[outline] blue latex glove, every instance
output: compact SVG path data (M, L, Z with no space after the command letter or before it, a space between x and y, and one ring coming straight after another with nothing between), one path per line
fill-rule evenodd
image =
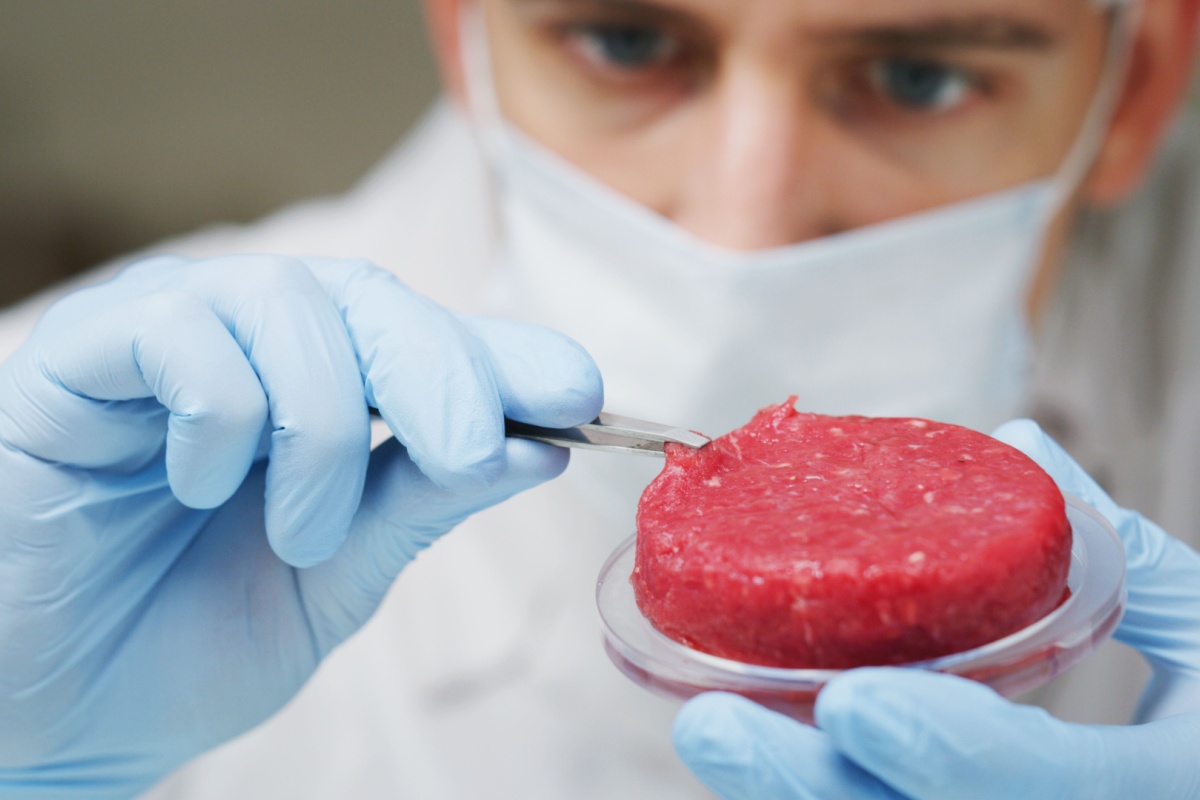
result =
M399 571L423 548L470 514L557 475L566 466L566 450L504 437L503 417L554 427L585 423L601 409L601 384L594 363L576 343L542 327L455 315L411 291L389 274L366 263L243 256L196 262L161 257L136 264L105 284L66 297L48 312L24 347L0 370L0 798L130 797L189 758L264 721L298 691L324 656L368 620ZM370 453L368 403L377 406L397 437Z
M1139 650L1155 668L1154 680L1144 696L1138 715L1146 725L1096 726L1063 723L1039 708L1009 703L985 686L967 680L915 670L880 668L853 670L829 684L819 696L814 713L818 728L807 727L733 695L709 694L692 699L678 715L674 733L677 753L699 778L725 798L816 799L910 798L914 800L1068 800L1072 798L1135 800L1200 797L1200 555L1136 513L1118 507L1077 465L1030 421L1008 422L994 435L1026 452L1053 476L1061 487L1093 505L1116 526L1127 552L1129 605L1115 637Z

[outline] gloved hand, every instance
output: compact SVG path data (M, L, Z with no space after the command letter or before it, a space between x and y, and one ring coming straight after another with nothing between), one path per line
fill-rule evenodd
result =
M554 428L586 422L601 409L601 380L589 356L568 338L536 326L455 315L411 291L392 276L366 263L239 256L196 262L160 257L136 264L110 282L69 295L47 312L27 343L0 372L0 798L129 797L189 758L262 722L294 695L328 653L365 623L400 570L423 548L470 514L562 472L566 450L504 437L503 417ZM368 403L378 407L397 438L369 453Z
M852 670L830 683L818 697L815 712L817 728L807 727L733 695L709 694L692 699L677 716L674 734L677 753L699 778L725 798L815 799L908 798L915 800L1070 800L1200 798L1200 555L1136 513L1119 507L1054 443L1029 421L1008 422L994 435L1026 452L1053 476L1061 487L1090 503L1113 523L1123 540L1127 555L1129 604L1115 637L1141 651L1156 671L1139 710L1140 725L1096 726L1063 723L1039 708L1009 703L985 686L964 679L909 669L879 668Z

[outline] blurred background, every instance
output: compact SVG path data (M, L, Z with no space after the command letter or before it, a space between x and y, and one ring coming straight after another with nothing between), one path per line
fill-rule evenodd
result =
M418 0L211 0L189 3L133 0L0 0L0 307L72 273L139 246L213 222L251 220L291 200L345 190L399 139L435 96L437 85Z
M345 190L401 137L436 95L436 75L424 36L419 0L208 0L200 4L147 0L0 0L0 307L44 285L139 245L216 221L248 221L293 199Z

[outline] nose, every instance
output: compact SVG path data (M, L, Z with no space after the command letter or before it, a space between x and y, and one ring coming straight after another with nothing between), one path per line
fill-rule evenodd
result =
M733 249L756 250L786 245L826 235L838 229L828 209L826 184L835 168L829 159L836 145L825 121L804 103L805 94L794 75L758 58L729 56L702 97L695 100L691 129L696 134L679 156L687 160L670 215L681 226L704 241Z

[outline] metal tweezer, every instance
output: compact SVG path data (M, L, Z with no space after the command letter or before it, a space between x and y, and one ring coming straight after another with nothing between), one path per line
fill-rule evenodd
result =
M559 429L539 427L506 419L506 435L538 441L560 446L664 457L666 444L672 443L698 449L709 443L709 438L695 432L602 412L594 421L576 427Z

